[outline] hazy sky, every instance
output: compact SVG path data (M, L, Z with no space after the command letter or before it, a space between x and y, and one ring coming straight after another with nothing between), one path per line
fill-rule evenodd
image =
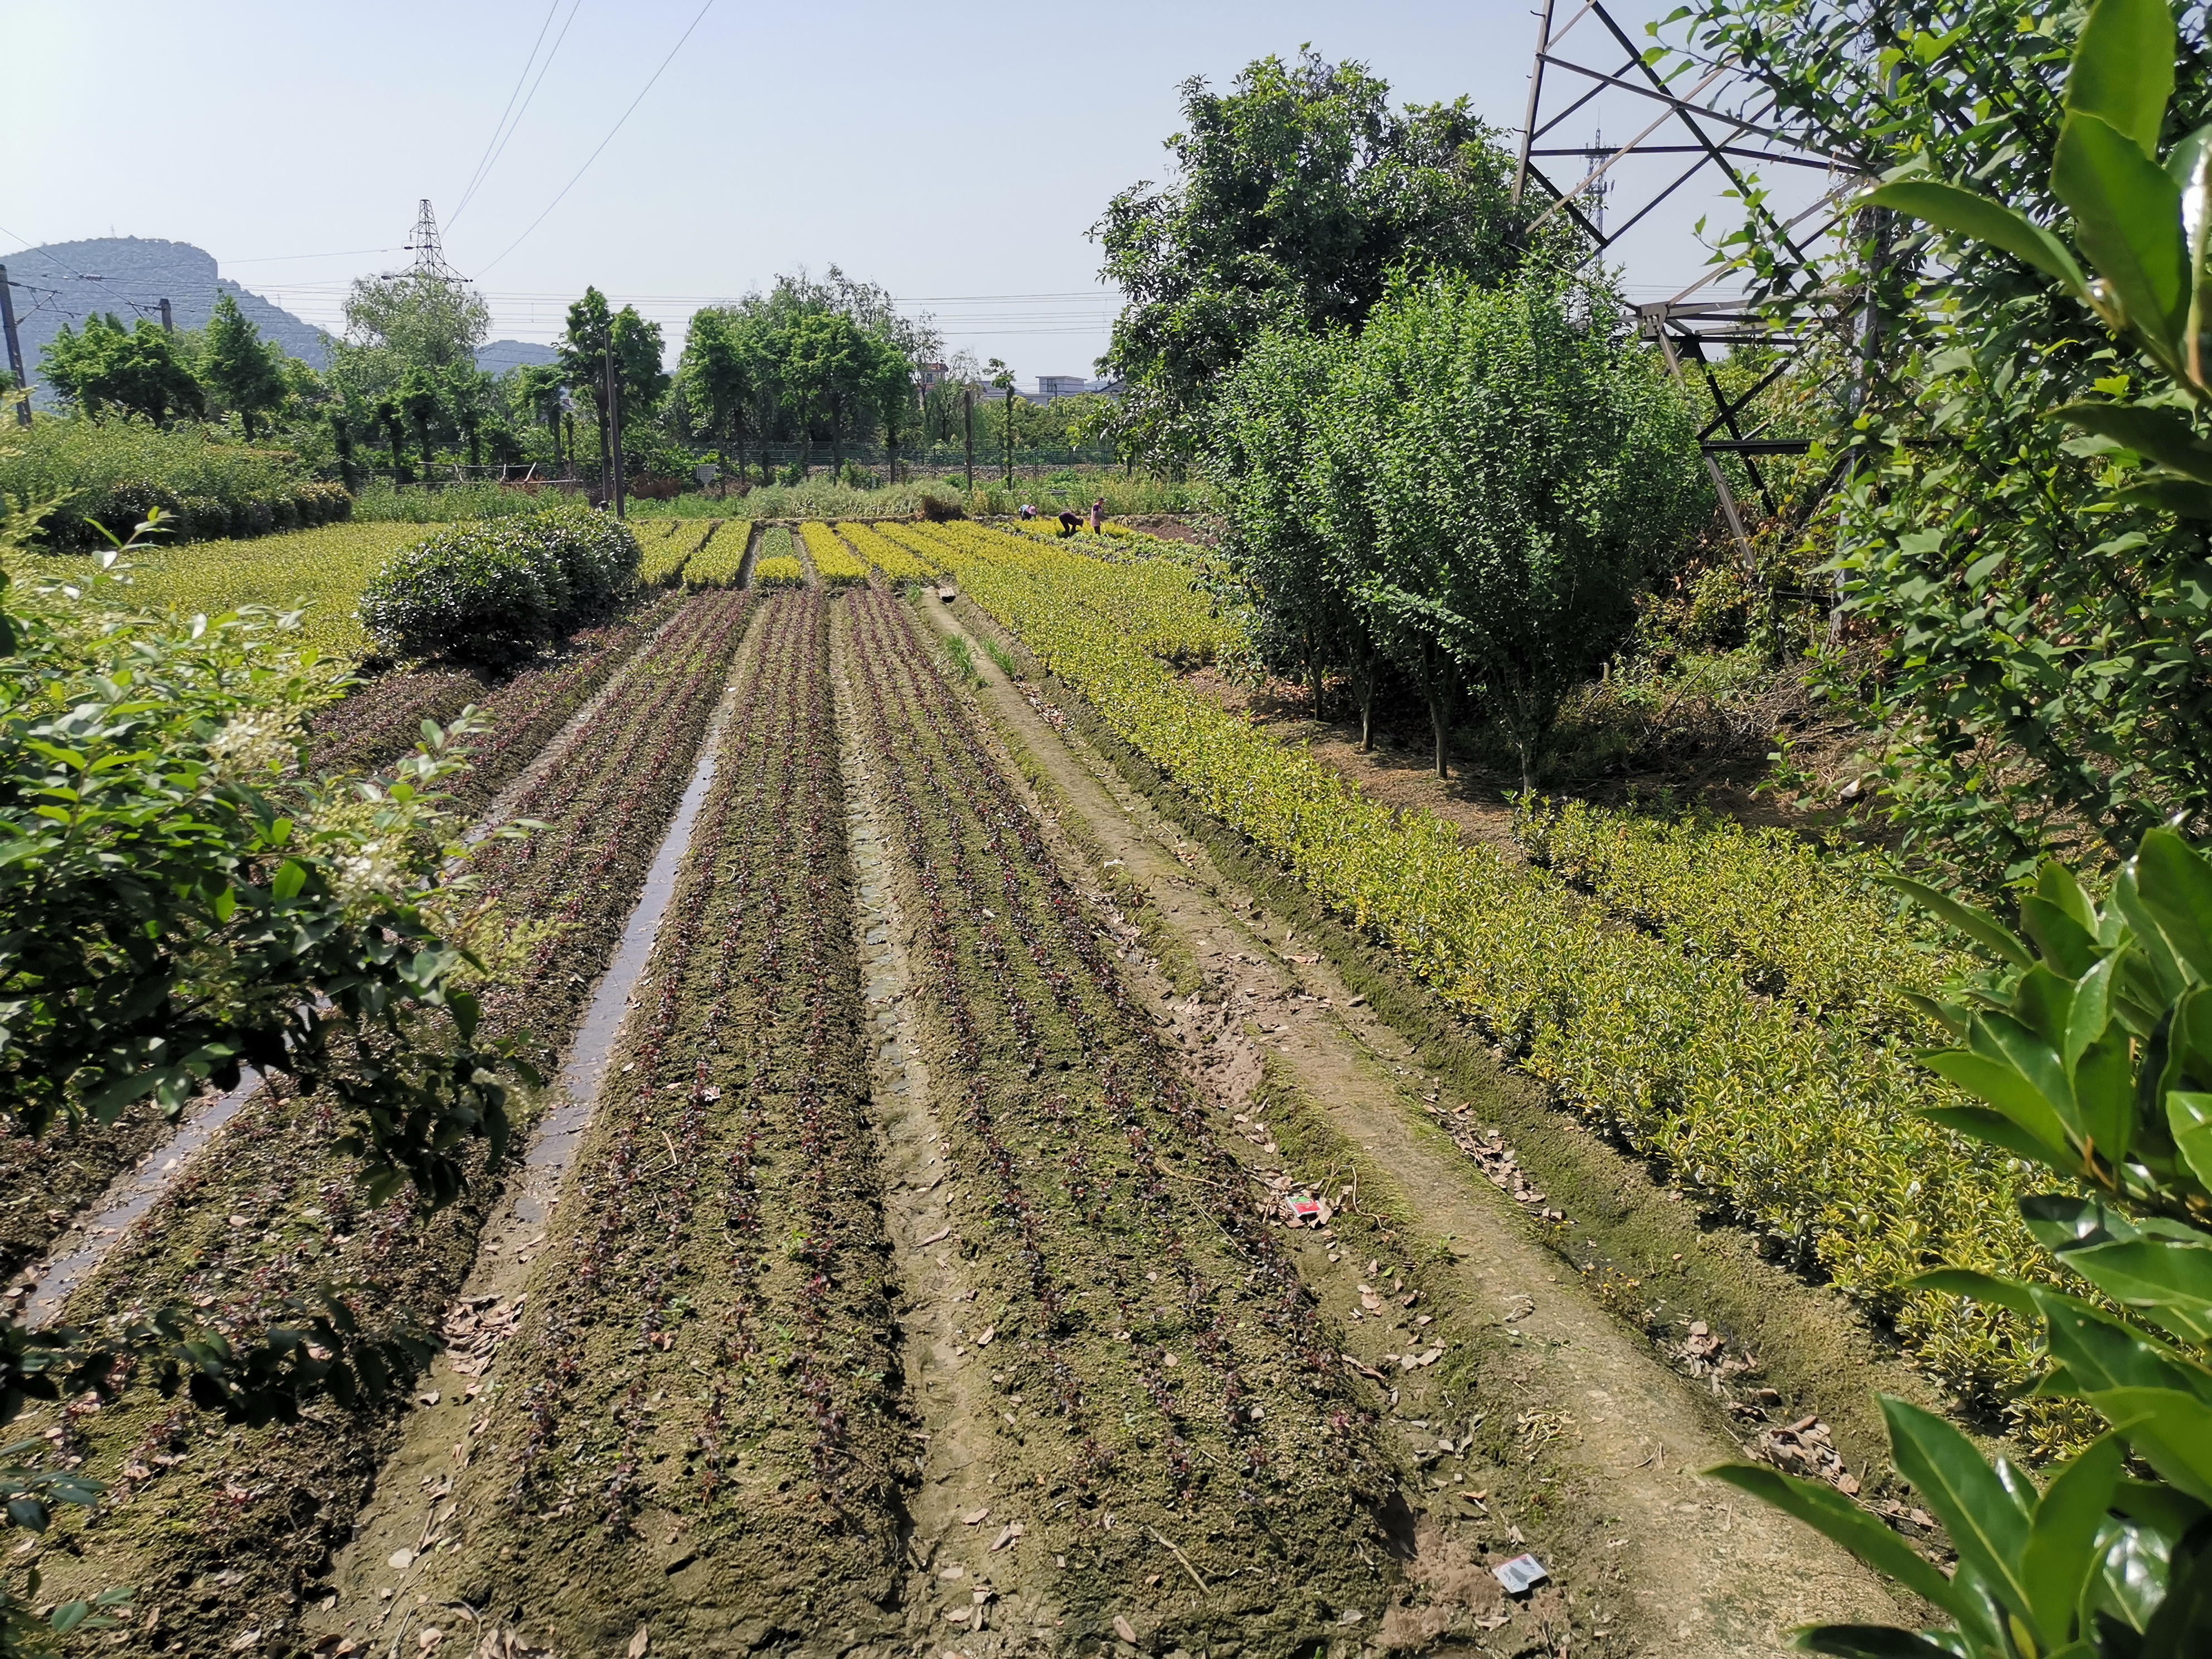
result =
M1006 357L1021 375L1089 372L1115 305L1085 234L1115 191L1165 171L1162 141L1178 127L1177 85L1194 74L1224 86L1249 58L1300 47L1364 61L1407 101L1466 95L1501 129L1521 126L1535 20L1526 4L1492 0L1368 4L1138 3L1079 11L999 3L766 5L749 1L587 0L382 0L374 6L249 0L157 4L107 0L0 0L14 165L0 173L0 248L115 234L191 240L215 253L225 274L334 330L349 278L398 266L419 197L434 203L450 259L491 301L495 335L546 340L586 282L663 321L673 350L696 305L768 283L778 271L836 263L935 314L951 347ZM1695 278L1701 258L1686 227L1713 198L1686 191L1652 221L1626 275L1638 297L1656 297ZM463 200L512 100L523 113L466 204ZM665 70L564 198L561 193L666 59ZM1621 0L1624 23L1662 8ZM1607 137L1649 117L1620 110Z

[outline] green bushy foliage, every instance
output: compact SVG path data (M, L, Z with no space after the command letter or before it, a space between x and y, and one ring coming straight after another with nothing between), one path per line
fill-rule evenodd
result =
M635 538L622 522L587 507L565 507L522 518L483 521L441 532L399 554L366 586L359 611L364 624L386 647L403 656L449 656L497 668L526 660L551 639L607 611L634 586L642 552Z
M341 485L315 478L291 452L216 442L198 427L161 429L143 420L41 418L0 459L0 496L9 512L23 512L38 503L59 501L42 527L43 544L55 551L81 551L127 538L153 508L165 514L165 542L250 537L343 520L352 516L353 497Z

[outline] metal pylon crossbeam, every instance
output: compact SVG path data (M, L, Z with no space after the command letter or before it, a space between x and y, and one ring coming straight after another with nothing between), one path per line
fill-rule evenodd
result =
M1727 61L1701 66L1686 87L1662 76L1601 0L1542 0L1514 187L1516 203L1534 192L1547 204L1535 221L1565 218L1584 238L1579 263L1621 258L1623 239L1702 174L1715 178L1747 203L1757 199L1756 169L1776 167L1822 172L1833 181L1814 201L1786 220L1768 216L1766 232L1801 270L1812 263L1808 253L1842 226L1861 176L1856 159L1832 154L1793 133L1758 84ZM1770 520L1783 512L1760 459L1805 454L1810 442L1770 435L1774 416L1758 418L1753 403L1802 364L1804 349L1822 338L1846 343L1863 296L1825 291L1799 297L1795 316L1784 319L1743 294L1726 295L1726 283L1747 278L1746 268L1720 263L1669 300L1634 307L1638 329L1658 345L1670 370L1688 385L1693 371L1712 404L1698 441L1731 537L1747 569L1757 566L1752 538L1722 459L1741 465ZM1781 355L1747 392L1726 392L1716 368L1734 348L1755 345ZM1594 120L1601 106L1617 122L1625 106L1634 113L1634 136L1615 145L1569 126L1578 115ZM1630 158L1671 158L1633 193L1626 188ZM1552 165L1571 158L1578 165L1553 177ZM1622 273L1632 283L1636 274L1632 258ZM1592 210L1611 195L1610 212ZM1832 473L1814 494L1832 487Z

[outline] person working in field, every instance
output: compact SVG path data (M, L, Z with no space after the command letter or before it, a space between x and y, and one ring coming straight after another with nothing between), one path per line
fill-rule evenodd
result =
M1104 499L1101 496L1095 499L1091 507L1089 515L1089 528L1094 533L1102 533L1105 508Z
M1077 514L1071 508L1063 508L1057 516L1060 526L1060 534L1062 538L1072 538L1076 534L1081 522Z

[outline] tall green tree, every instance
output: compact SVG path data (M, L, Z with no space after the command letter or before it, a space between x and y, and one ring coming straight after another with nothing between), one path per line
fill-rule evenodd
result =
M1476 117L1466 101L1393 108L1387 84L1355 62L1330 63L1309 50L1293 64L1270 56L1248 64L1224 94L1194 77L1182 87L1185 130L1166 141L1175 175L1164 186L1142 182L1117 195L1094 230L1106 255L1102 276L1127 295L1102 364L1126 379L1121 433L1143 453L1164 461L1187 462L1202 447L1210 388L1268 328L1356 327L1385 293L1392 270L1407 264L1496 281L1521 260L1527 218L1511 202L1512 161L1497 131Z
M355 281L345 302L346 331L333 350L333 371L347 389L370 401L392 392L410 367L441 374L456 364L473 365L475 352L488 337L490 319L488 305L472 288L418 272Z
M288 390L282 366L283 353L270 343L264 341L255 325L244 316L230 293L220 294L204 335L198 377L224 406L239 414L247 441L253 441L255 418L281 406Z
M729 469L728 448L733 444L742 454L747 419L759 393L763 368L747 317L733 308L711 307L696 312L690 321L677 378L689 389L695 408L705 410L708 433L716 441L722 466Z
M1312 490L1327 402L1352 345L1350 333L1273 329L1262 335L1221 381L1214 403L1210 440L1199 459L1201 469L1219 490L1228 532L1222 551L1259 623L1255 645L1267 667L1297 673L1308 682L1316 718L1321 718L1323 677L1339 665L1350 672L1362 714L1361 748L1370 747L1378 643L1353 595L1356 568L1345 563L1316 517Z
M565 332L556 343L562 374L571 387L585 391L592 401L599 437L601 477L611 478L612 455L606 405L605 367L612 336L613 314L604 295L594 287L588 285L582 297L568 307Z
M81 334L64 324L41 356L45 381L83 413L96 416L111 409L160 422L172 414L197 412L203 405L202 388L176 336L143 317L128 331L113 313L89 315Z
M1490 288L1458 276L1407 284L1374 310L1335 377L1325 405L1311 494L1325 533L1352 575L1352 595L1370 630L1419 678L1431 702L1438 775L1447 774L1450 700L1459 690L1474 693L1518 753L1523 787L1531 787L1562 699L1617 647L1632 625L1637 586L1711 512L1684 398L1649 351L1625 336L1618 302L1608 294L1543 276Z

